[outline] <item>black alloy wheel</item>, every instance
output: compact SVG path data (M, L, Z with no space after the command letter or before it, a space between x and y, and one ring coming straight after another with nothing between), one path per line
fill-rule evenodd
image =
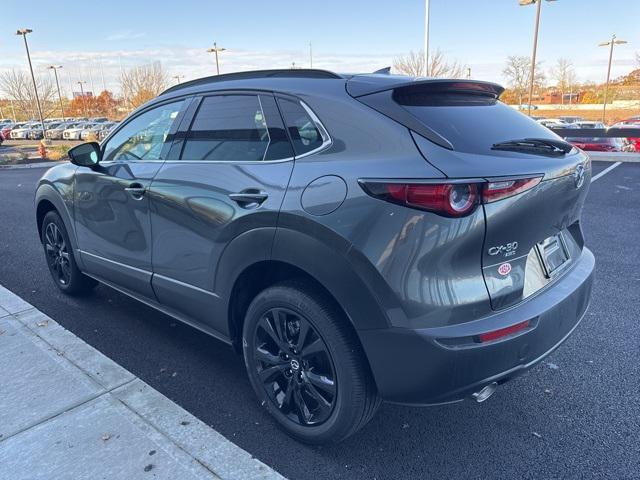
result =
M69 249L66 241L56 223L51 222L46 225L44 232L44 245L48 264L51 272L54 277L61 285L65 286L69 285L71 278L71 269Z
M333 411L337 393L335 369L326 344L308 320L303 316L286 308L273 308L264 313L258 322L254 343L254 358L256 371L269 398L283 415L300 425L315 425L326 421Z

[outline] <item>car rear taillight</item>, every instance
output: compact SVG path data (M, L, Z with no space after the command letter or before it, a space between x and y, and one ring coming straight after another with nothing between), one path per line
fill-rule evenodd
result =
M540 182L542 177L530 177L522 179L503 179L486 182L468 182L460 181L437 183L417 183L389 182L374 180L361 180L360 184L365 191L373 197L414 208L430 211L443 216L452 217L462 217L471 213L479 203L489 203L519 194L534 187Z
M534 187L540 183L542 177L532 177L534 178L517 179L493 180L482 185L482 197L484 203L489 203L516 195L521 193Z
M478 185L474 183L398 183L370 182L366 181L361 183L365 191L374 197L415 208L431 211L444 216L459 217L469 214L479 202Z

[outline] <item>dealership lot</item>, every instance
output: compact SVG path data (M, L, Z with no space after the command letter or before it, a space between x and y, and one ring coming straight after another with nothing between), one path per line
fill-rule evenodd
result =
M640 223L637 219L640 200L640 163L622 163L593 182L583 216L587 242L597 258L597 276L591 307L583 322L566 344L530 373L500 388L495 396L481 406L471 402L423 409L386 405L365 429L339 446L304 447L277 430L272 420L256 403L241 362L229 348L102 285L87 299L64 297L52 284L43 258L33 219L33 191L43 169L0 171L0 197L4 200L0 241L0 283L20 296L262 461L289 478L414 478L426 477L477 478L634 478L640 470L640 405L636 396L640 389L640 328L636 317L640 307ZM610 167L612 163L594 162L594 175Z

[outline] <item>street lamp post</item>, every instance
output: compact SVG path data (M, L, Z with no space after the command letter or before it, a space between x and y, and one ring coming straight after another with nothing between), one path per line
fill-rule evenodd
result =
M429 72L428 68L429 58L429 22L430 4L430 0L425 0L425 19L424 42L424 76L427 77Z
M88 117L87 113L86 104L86 100L85 98L83 85L87 83L86 81L78 81L77 83L79 84L81 91L81 95L83 106L83 110L85 117Z
M45 131L44 120L41 106L38 94L36 82L32 66L28 45L27 38L27 34L32 33L31 29L24 28L16 30L16 35L23 36L27 57L31 75L36 99L37 106L42 128L43 138L45 138Z
M312 44L313 43L309 42L309 54L310 68L313 69L313 59L312 48Z
M531 115L531 105L535 80L535 70L537 50L538 36L540 19L542 0L519 0L519 5L525 6L537 3L535 26L534 32L533 47L530 72L528 106L528 115ZM548 2L556 0L545 0Z
M608 63L608 67L605 88L604 101L602 117L602 122L605 123L606 113L606 108L608 97L608 91L610 80L611 69L614 45L626 44L627 42L623 40L617 39L615 33L609 42L604 42L599 44L599 46L610 46Z
M175 78L178 85L179 84L181 83L181 79L184 78L184 75L177 75L173 76L174 80Z
M216 67L216 71L218 76L220 74L219 65L219 55L218 57L219 52L225 51L227 49L222 47L217 47L217 43L215 41L214 43L214 47L212 48L207 49L208 54L209 53L215 53Z
M62 97L61 98L61 93L57 71L59 69L63 67L60 65L52 65L47 67L49 69L53 70L54 72L59 99L60 106L62 118L63 121L65 121L65 117L64 113Z

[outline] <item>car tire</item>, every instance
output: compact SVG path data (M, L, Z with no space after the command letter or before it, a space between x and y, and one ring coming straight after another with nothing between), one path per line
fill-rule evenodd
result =
M337 443L352 435L364 426L374 415L381 403L367 362L355 332L348 321L323 290L307 281L287 281L265 289L254 298L247 311L243 327L243 349L245 364L251 384L261 403L288 434L302 442L312 444Z
M88 293L96 286L98 282L82 273L77 266L67 230L59 214L55 211L50 211L45 216L42 223L41 240L44 250L46 261L53 279L60 290L68 295L79 295Z

